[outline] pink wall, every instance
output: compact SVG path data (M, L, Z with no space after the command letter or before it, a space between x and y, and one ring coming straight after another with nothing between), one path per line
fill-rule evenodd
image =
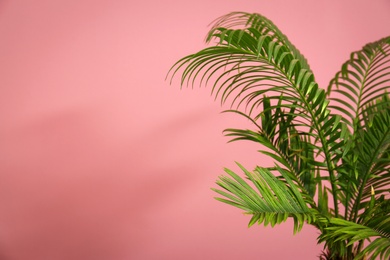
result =
M201 48L208 24L217 17L231 11L259 12L273 20L308 58L323 88L351 51L359 49L363 44L390 34L390 2L386 0L364 1L291 1L245 0L241 1L211 0L186 1L66 0L1 0L0 5L0 256L1 260L40 260L209 259L315 259L322 247L316 245L317 232L309 227L293 237L291 222L276 228L246 227L249 218L237 210L214 201L210 188L224 167L234 168L234 161L240 162L249 168L262 163L254 145L242 143L225 144L229 140L220 133L225 127L238 126L238 118L219 114L220 108L209 96L209 90L179 90L178 80L171 87L163 78L171 65L181 57Z

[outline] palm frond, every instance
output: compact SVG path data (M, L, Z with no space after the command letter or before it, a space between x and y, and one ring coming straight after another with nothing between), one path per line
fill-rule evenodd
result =
M368 201L372 194L372 190L378 195L389 193L390 181L390 105L389 98L386 93L382 98L372 103L365 109L364 116L366 123L356 134L356 146L353 153L357 159L355 164L357 168L356 174L352 174L349 179L356 183L356 188L348 191L352 194L353 209L351 217L356 220L362 209L365 209L364 202Z
M213 190L224 197L215 198L220 201L244 210L246 214L253 215L248 225L251 226L256 223L273 226L285 221L290 217L294 219L294 232L299 232L305 222L312 223L315 219L315 212L307 206L305 199L307 199L290 179L281 168L281 173L285 181L279 179L272 174L268 169L258 167L251 173L242 166L237 164L245 174L252 186L232 171L227 169L224 171L231 177L221 176L216 183L224 190L214 189Z
M339 117L330 115L325 91L318 86L311 71L289 42L269 20L258 14L250 14L234 13L221 18L217 23L217 27L213 27L209 34L208 39L217 39L218 45L209 47L196 53L185 57L177 62L171 69L172 77L182 69L181 85L207 84L209 81L213 81L212 93L224 103L228 101L239 108L244 105L248 115L256 120L261 118L263 112L258 109L264 102L264 95L267 94L269 99L277 102L274 108L294 110L294 115L291 123L298 126L301 132L310 133L310 142L319 148L314 152L324 165L331 181L336 215L338 214L337 192L335 168L341 157L340 147L343 146L347 128ZM288 120L281 117L292 117L287 113L275 113L275 120ZM245 28L235 29L243 24ZM228 27L219 27L223 25Z
M361 50L352 53L349 60L345 62L340 70L331 81L328 87L328 93L330 102L329 107L334 112L342 116L341 120L349 125L348 133L345 137L344 147L342 147L342 163L338 165L337 169L341 191L339 195L342 203L345 207L345 215L356 220L364 200L369 198L371 185L380 192L379 186L383 187L389 183L389 158L387 150L388 136L388 130L387 126L389 118L381 112L378 117L377 111L389 109L390 103L386 93L390 88L390 36L366 45ZM376 127L371 127L373 123ZM377 102L378 98L382 101Z
M382 96L390 87L390 37L386 37L378 41L365 45L362 50L351 53L350 59L343 64L341 69L330 82L328 89L328 93L330 96L331 103L329 107L337 111L342 115L344 120L356 131L363 121L364 110L374 101Z
M382 233L380 228L374 228L359 224L339 218L333 218L329 220L329 226L325 228L325 232L322 233L319 238L319 242L326 242L328 247L334 250L337 243L347 241L347 246L358 245L364 245L364 241L371 241L369 245L358 253L356 255L354 259L362 259L368 256L374 260L378 256L383 260L389 259L390 253L390 236ZM342 256L346 254L345 248L339 247L337 253ZM387 225L389 224L389 220L387 220Z

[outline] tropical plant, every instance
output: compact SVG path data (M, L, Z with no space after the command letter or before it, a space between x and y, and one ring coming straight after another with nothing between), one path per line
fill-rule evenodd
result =
M387 91L390 87L390 36L365 45L362 50L354 52L330 82L327 90L319 87L306 59L279 29L267 18L259 14L233 12L217 19L205 39L211 46L181 59L173 66L167 76L171 79L181 72L181 86L207 85L211 81L213 95L224 103L231 103L230 112L236 113L248 119L253 125L253 129L225 129L226 135L232 137L232 141L247 140L259 143L263 148L259 151L274 160L274 167L259 166L250 171L240 165L244 178L226 168L226 175L220 176L217 183L221 188L213 190L220 195L217 200L239 208L251 216L249 227L256 223L273 226L292 218L294 222L294 233L300 231L304 223L312 225L321 232L317 242L324 242L324 251L319 259L390 259L390 249L390 99Z

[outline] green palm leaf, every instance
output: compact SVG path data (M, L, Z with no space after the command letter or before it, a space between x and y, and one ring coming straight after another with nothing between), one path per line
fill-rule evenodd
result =
M256 120L263 116L263 112L258 110L259 106L264 103L264 94L268 94L268 99L279 103L270 109L283 109L294 110L291 123L299 127L299 132L309 134L309 142L314 144L317 148L313 153L328 173L331 180L336 216L338 212L337 193L335 167L341 157L340 148L343 144L346 133L344 125L337 116L331 116L325 91L319 88L312 73L302 57L290 43L269 20L258 14L233 13L220 19L210 32L207 40L216 39L218 44L186 57L178 61L172 68L172 77L182 69L181 85L207 84L212 79L212 91L216 98L220 98L222 103L229 102L239 108L244 105L249 116ZM285 113L274 113L274 121L290 121L291 114ZM288 130L280 128L279 134L284 133ZM245 28L237 29L238 25ZM219 27L223 25L228 27Z
M239 164L238 165L252 184L252 186L232 171L227 169L224 171L231 177L221 176L216 183L224 190L214 189L213 190L224 197L215 198L220 201L244 210L248 214L253 215L248 225L251 226L256 223L273 226L285 221L290 217L294 219L294 232L300 231L305 221L311 223L315 218L315 212L307 207L305 199L301 192L281 168L280 172L286 181L283 181L277 178L267 169L258 167L251 173Z
M389 130L388 126L389 122L388 113L383 111L388 110L390 103L385 93L390 87L390 36L364 46L362 50L352 53L350 59L343 64L342 68L331 81L328 87L328 95L330 95L330 108L341 116L341 120L349 125L351 131L345 138L345 145L342 149L342 162L337 168L341 190L340 199L345 208L345 214L350 219L356 219L364 205L363 201L370 198L371 186L380 193L382 188L389 184L389 160L388 152Z
M354 183L354 189L345 189L351 196L351 202L349 203L352 207L350 218L356 220L361 212L361 210L366 210L365 206L370 198L373 190L376 195L388 194L390 185L390 172L389 174L390 158L390 104L388 96L384 95L383 97L365 108L363 116L366 123L355 135L356 141L356 146L353 150L353 154L357 161L351 164L356 166L355 174L352 170L342 175L348 175L340 178L345 183ZM349 182L346 181L348 178Z
M332 248L340 242L348 241L348 245L353 245L360 242L361 246L366 239L368 241L373 240L366 248L355 255L354 259L366 259L367 256L374 260L379 255L381 260L389 259L390 253L390 234L381 232L381 228L375 228L366 226L342 219L336 218L329 219L329 225L319 238L319 242L326 242L328 247ZM341 251L337 252L342 256L347 253L341 246ZM387 225L389 225L389 219L387 216Z
M363 122L365 109L374 101L382 96L390 87L390 37L386 37L378 41L368 44L361 50L352 53L349 60L343 64L341 71L337 73L328 86L328 93L333 95L330 97L331 103L329 107L337 111L343 116L344 120L356 130L361 126Z

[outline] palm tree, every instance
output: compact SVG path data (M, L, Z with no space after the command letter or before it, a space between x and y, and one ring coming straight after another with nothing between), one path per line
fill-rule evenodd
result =
M390 259L390 204L389 199L390 183L390 99L387 91L390 87L390 36L365 45L362 50L354 52L331 81L326 91L319 87L306 59L279 29L267 18L259 14L234 12L218 18L206 37L211 46L181 59L172 67L168 75L171 79L181 72L181 86L211 85L213 94L224 103L231 103L231 111L247 118L253 125L253 129L225 129L226 135L232 137L232 141L247 140L259 143L263 148L260 152L274 159L274 167L258 167L250 171L240 165L244 178L228 169L218 180L219 189L212 189L220 195L215 199L241 209L251 216L249 227L256 223L274 226L290 218L294 219L294 233L300 231L305 223L315 226L320 232L318 242L324 242L324 252L319 259Z

